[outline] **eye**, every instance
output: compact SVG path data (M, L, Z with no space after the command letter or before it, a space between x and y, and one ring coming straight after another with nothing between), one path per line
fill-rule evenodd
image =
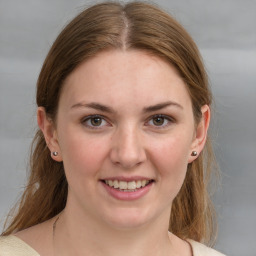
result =
M88 127L92 129L98 129L100 128L108 125L108 123L102 116L96 115L92 115L87 117L82 120L82 124L83 124Z
M171 118L171 117L163 115L155 115L148 121L148 125L156 127L163 128L168 126L173 122L175 121Z

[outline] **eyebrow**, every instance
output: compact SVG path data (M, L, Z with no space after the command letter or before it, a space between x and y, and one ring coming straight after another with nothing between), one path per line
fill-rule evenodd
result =
M115 113L115 112L112 108L98 103L93 102L91 103L78 103L72 106L71 109L78 108L82 107L83 108L85 107L90 108L104 112L109 113Z
M179 104L175 102L171 101L167 101L169 102L165 102L154 105L147 107L143 108L143 112L147 113L150 112L157 111L170 106L179 107L177 108L183 109L183 107Z
M108 106L93 102L89 103L84 103L80 102L82 103L78 103L72 106L71 109L80 108L90 108L104 112L112 114L116 113L116 111L112 108ZM171 101L167 101L169 102L165 102L143 108L143 112L146 113L157 111L163 109L167 107L172 106L182 109L184 108L179 104L175 102Z

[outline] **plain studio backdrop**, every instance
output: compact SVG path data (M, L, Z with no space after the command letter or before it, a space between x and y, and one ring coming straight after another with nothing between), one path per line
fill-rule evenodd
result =
M255 167L256 153L256 29L256 0L160 0L154 2L170 12L190 33L198 45L206 65L215 99L214 118L211 128L215 152L222 172L222 182L215 195L215 202L219 220L219 233L216 248L229 255L240 256L256 256L256 171ZM36 125L35 85L43 61L54 39L66 23L87 5L98 1L66 0L11 0L7 1L1 0L0 7L0 154L0 229L3 224L3 219L22 191L25 185L29 148Z

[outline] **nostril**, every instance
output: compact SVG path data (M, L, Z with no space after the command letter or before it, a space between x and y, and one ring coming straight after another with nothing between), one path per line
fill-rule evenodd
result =
M130 150L123 148L116 148L118 149L113 149L110 156L111 161L116 165L122 166L123 168L128 169L135 167L142 164L146 159L146 156L142 149L134 150Z
M114 163L120 166L124 169L131 169L140 165L141 165L142 162L136 160L132 161L121 160L121 161Z
M125 169L130 169L135 167L139 165L145 161L146 157L145 149L143 143L140 136L139 136L137 127L134 126L127 122L125 127L123 126L117 130L116 134L112 138L112 145L110 153L110 158L113 164L118 165Z

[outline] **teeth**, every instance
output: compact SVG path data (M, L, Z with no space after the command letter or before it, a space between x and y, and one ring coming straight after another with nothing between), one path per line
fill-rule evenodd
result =
M131 190L137 189L136 188L136 182L134 181L130 181L132 182L128 182L128 189Z
M120 181L119 184L119 188L124 190L128 188L128 183L124 181Z
M116 179L113 183L113 187L115 188L119 188L119 183Z
M140 188L142 185L140 179L138 182L137 180L136 187L136 188Z
M124 192L131 191L136 191L136 189L138 189L142 187L144 187L151 181L147 180L142 180L126 182L127 181L110 180L105 180L105 183L111 187L114 187L116 189L120 189L126 191Z

